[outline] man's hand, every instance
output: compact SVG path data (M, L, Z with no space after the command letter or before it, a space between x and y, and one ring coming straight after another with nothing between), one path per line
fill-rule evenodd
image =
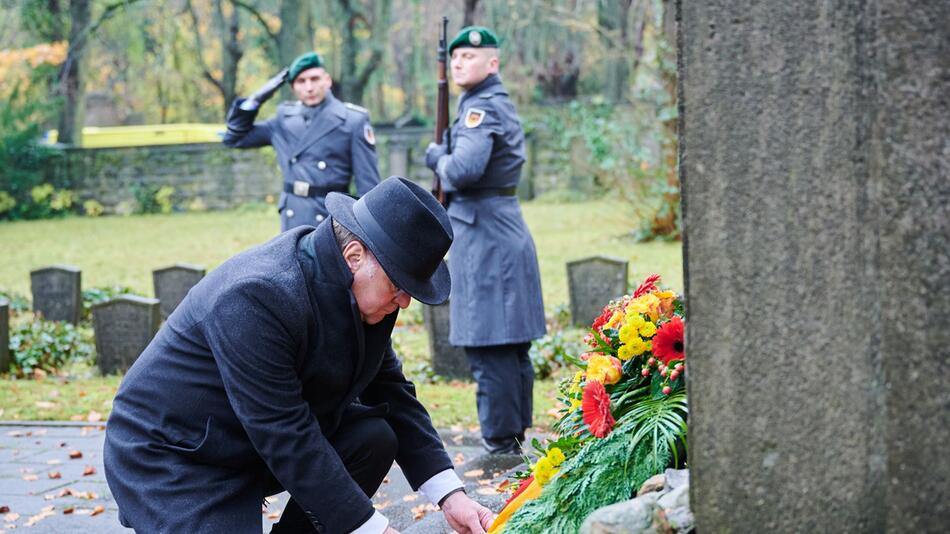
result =
M259 104L263 104L265 102L285 83L289 69L285 68L276 75L270 79L256 92L249 98L255 101Z
M442 504L442 510L449 526L459 533L464 534L484 534L494 520L495 514L470 498L463 492L457 492L449 496Z
M435 171L439 158L447 153L447 148L445 144L437 144L431 141L426 150L425 156L425 160L427 167L434 171Z

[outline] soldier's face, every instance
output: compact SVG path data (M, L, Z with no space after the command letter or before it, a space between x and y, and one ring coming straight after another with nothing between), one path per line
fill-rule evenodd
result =
M499 64L497 49L485 48L468 48L460 47L453 50L451 61L451 72L453 80L456 84L464 89L469 89L481 82L490 75L498 72Z
M325 69L318 67L303 70L293 81L292 88L295 95L300 101L309 106L315 106L323 101L332 84L332 79Z
M411 298L408 294L395 286L370 251L357 242L351 242L344 248L343 255L353 275L353 282L351 287L363 322L371 325L379 323L385 317L400 308L404 309L409 305Z

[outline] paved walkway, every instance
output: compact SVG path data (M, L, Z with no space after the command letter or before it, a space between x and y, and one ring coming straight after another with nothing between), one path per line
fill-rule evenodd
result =
M130 533L118 523L116 506L105 480L102 459L104 425L75 424L67 422L34 424L14 422L0 422L0 529L11 530L30 527L30 532L47 533ZM505 498L495 490L507 471L521 462L519 457L491 457L483 455L476 434L456 430L441 432L448 451L466 484L468 494L497 512ZM398 467L394 465L374 499L375 506L390 519L394 527L408 534L451 532L435 506L428 504L424 497L412 491ZM271 499L266 511L262 511L262 532L268 532L287 502L288 494L284 493Z

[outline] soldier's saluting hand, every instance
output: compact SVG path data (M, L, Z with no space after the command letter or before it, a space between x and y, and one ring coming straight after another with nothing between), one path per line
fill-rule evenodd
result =
M302 225L316 226L328 216L324 199L329 192L348 192L355 177L357 195L364 195L379 182L374 132L366 109L353 104L339 102L332 93L332 80L318 54L311 52L299 56L291 64L269 80L250 97L236 99L228 114L224 145L234 148L248 148L270 145L274 147L283 177L282 189L278 203L282 231ZM284 84L289 82L297 101L280 103L274 116L264 122L254 122L260 107Z

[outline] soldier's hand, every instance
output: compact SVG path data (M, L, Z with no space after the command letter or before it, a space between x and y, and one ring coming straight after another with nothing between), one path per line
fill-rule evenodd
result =
M446 144L437 144L431 141L426 150L425 158L426 166L435 172L439 158L448 153Z
M255 101L259 104L262 104L268 100L286 81L288 70L289 69L285 68L276 75L270 79L256 92L249 98Z

